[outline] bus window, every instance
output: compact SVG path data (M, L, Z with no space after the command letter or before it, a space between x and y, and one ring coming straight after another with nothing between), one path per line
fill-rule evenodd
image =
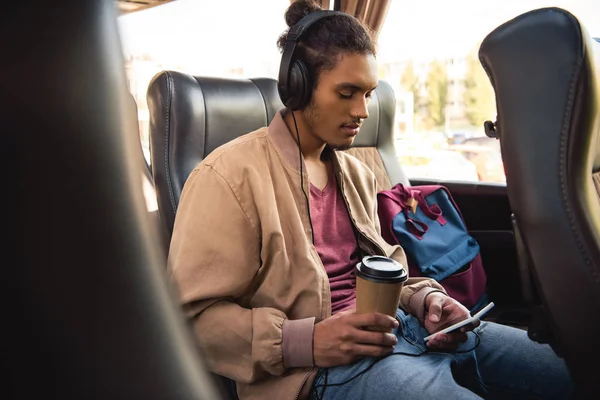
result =
M541 7L556 6L570 11L590 29L593 36L600 36L600 3L587 0L524 0L513 4L498 0L462 0L451 2L391 2L378 42L379 77L391 84L396 96L396 143L397 155L409 178L422 178L505 183L504 169L497 140L485 140L483 121L496 119L494 92L477 56L479 44L488 33L504 22L522 13ZM290 2L285 0L209 2L190 0L178 0L140 11L123 14L119 19L129 87L138 105L140 136L146 159L150 164L149 139L149 117L146 95L148 84L156 72L171 69L196 75L230 77L277 77L280 55L275 44L277 38L286 28L283 15Z
M600 36L600 2L587 0L525 0L517 2L508 2L501 0L459 0L461 1L392 2L378 40L378 59L380 67L380 78L391 84L397 97L396 124L396 147L398 156L409 178L422 178L505 183L504 169L497 140L486 138L483 127L484 121L497 119L494 93L488 78L479 61L477 54L479 45L485 36L502 23L525 12L542 7L556 6L571 12L589 29L592 36Z
M195 75L226 77L277 77L280 57L276 44L277 37L287 28L283 19L284 11L289 5L289 0L266 0L258 2L243 0L230 0L226 2L187 0L179 0L144 10L120 15L119 22L129 88L137 103L141 139L146 159L150 164L149 139L149 117L146 95L148 84L154 75L163 70L175 70Z

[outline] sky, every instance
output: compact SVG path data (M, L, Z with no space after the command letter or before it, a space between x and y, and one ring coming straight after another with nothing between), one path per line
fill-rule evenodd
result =
M274 64L277 69L280 55L276 46L277 37L287 28L283 16L290 0L262 0L258 1L238 0L178 0L140 12L125 15L119 18L119 23L125 54L151 53L156 59L171 65L181 64L191 68L189 72L209 75L214 71L218 72L224 68L234 68L242 62L245 68L263 69Z
M211 75L243 65L245 76L275 76L279 66L280 55L276 47L276 39L286 28L283 15L290 0L261 0L257 1L239 0L179 0L140 12L124 15L118 19L125 55L148 53L168 67L184 66L191 73ZM392 0L384 26L379 38L378 57L380 63L417 59L445 58L462 55L475 48L487 34L499 25L525 12L542 7L553 6L563 8L572 13L579 19L593 36L600 37L600 0L413 0Z
M408 58L427 58L429 54L441 58L470 51L489 33L503 23L525 12L544 7L560 7L572 13L585 25L592 35L600 38L600 0L454 0L450 1L438 0L422 0L418 1L392 0L385 24L379 39L379 61L383 62L404 56Z

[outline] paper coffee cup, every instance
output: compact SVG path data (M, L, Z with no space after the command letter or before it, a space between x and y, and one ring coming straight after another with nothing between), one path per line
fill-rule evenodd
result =
M376 312L385 314L395 317L399 304L400 294L404 284L408 277L407 272L401 264L391 258L380 256L365 256L356 266L356 313L369 313ZM372 330L382 330L381 328L373 327L365 327L365 329Z

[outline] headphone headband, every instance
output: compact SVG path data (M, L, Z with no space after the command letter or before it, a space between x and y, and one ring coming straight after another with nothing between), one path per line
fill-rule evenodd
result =
M295 94L290 92L289 88L290 80L291 68L294 61L295 51L299 40L312 24L325 17L336 15L341 15L348 16L348 14L342 12L329 10L320 10L308 14L302 18L299 22L289 28L282 56L279 73L278 84L278 89L282 102L287 106L288 100Z

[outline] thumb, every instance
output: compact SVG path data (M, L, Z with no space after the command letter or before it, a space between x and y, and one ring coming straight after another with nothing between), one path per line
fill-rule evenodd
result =
M442 310L444 302L444 298L441 296L430 296L431 298L428 309L428 318L430 321L435 323L440 321L442 314Z

